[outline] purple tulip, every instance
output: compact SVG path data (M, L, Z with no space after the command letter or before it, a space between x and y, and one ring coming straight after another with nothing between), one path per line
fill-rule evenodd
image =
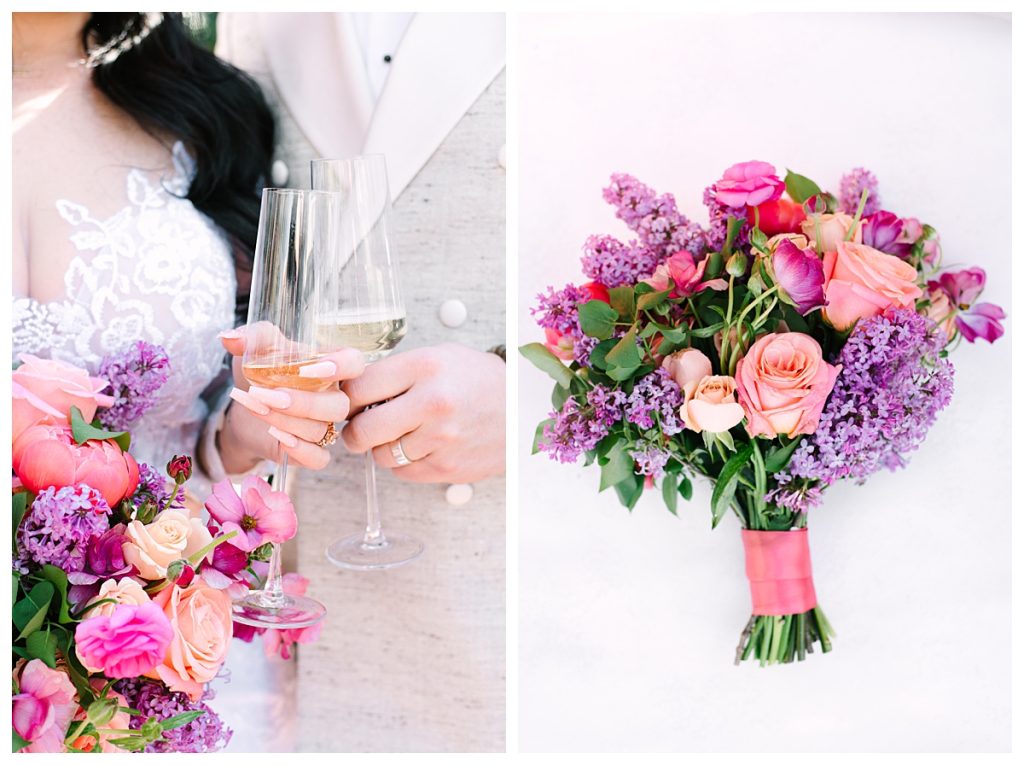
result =
M981 267L973 267L959 271L942 273L939 278L928 283L929 291L939 290L947 296L957 314L955 320L957 328L968 342L973 342L979 337L991 343L1000 337L1005 331L1000 322L1007 317L1000 307L990 303L975 303L985 287L987 274Z
M1003 335L1004 329L1000 322L1006 318L1005 312L999 307L990 303L977 303L968 310L957 314L955 322L963 337L969 342L973 342L979 337L991 343Z
M802 316L825 304L824 289L824 272L822 262L814 251L801 249L786 238L778 244L772 255L772 269L779 287L793 302Z
M81 586L93 585L100 580L129 573L133 567L125 561L123 554L123 544L129 540L125 533L125 524L117 524L90 541L87 550L84 570L77 572L69 572L68 579L72 585Z
M979 297L985 286L987 277L983 268L973 267L959 271L942 273L937 280L933 280L928 283L929 290L940 290L946 294L950 301L957 310L966 311Z
M904 243L898 242L904 227L902 219L890 212L881 210L865 218L862 230L862 240L864 244L880 251L904 257L909 254L911 245Z

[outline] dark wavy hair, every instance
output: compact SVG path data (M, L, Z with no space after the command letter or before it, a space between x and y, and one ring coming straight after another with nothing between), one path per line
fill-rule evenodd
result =
M273 115L256 81L191 40L180 13L92 13L80 34L95 88L155 137L170 135L184 143L195 161L196 173L186 197L229 236L237 278L236 315L245 321L260 208L260 195L272 161L275 132Z

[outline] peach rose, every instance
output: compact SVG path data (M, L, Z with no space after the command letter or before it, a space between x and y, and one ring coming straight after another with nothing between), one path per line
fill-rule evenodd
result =
M97 595L88 601L89 604L105 600L113 600L113 603L104 603L89 610L86 615L86 619L98 616L112 616L116 606L120 604L139 605L149 602L150 598L138 581L130 577L124 577L119 580L109 579L104 581Z
M694 348L687 348L678 351L664 358L662 365L669 373L672 378L683 391L686 398L690 396L700 380L712 374L712 365L707 356L699 350Z
M680 411L680 415L687 427L697 432L705 431L716 433L727 431L740 422L744 416L744 410L735 399L736 381L732 376L715 376L709 375L704 377L694 386L692 394L688 395Z
M90 376L87 371L62 361L39 358L30 354L20 354L18 358L23 363L12 373L13 423L12 440L17 438L25 429L36 424L68 424L72 406L78 406L87 422L92 420L99 406L108 407L114 405L114 397L100 393L109 385L107 380Z
M812 337L801 333L768 334L755 342L737 365L736 378L738 399L747 417L746 429L752 437L761 435L772 437L782 434L791 437L815 432L824 405L841 367L831 365L823 360L820 346Z
M128 523L125 533L129 539L122 547L125 561L135 566L143 578L149 580L163 579L167 573L167 567L175 560L190 557L212 541L211 535L200 519L190 517L184 510L168 509L158 514L149 525L136 520Z
M801 230L813 245L820 244L820 251L825 252L834 251L840 242L844 241L853 222L852 216L841 213L830 214L826 213L815 216L810 216L801 223ZM862 232L863 222L861 219L857 226L851 241L858 244L862 242ZM821 237L821 242L817 244L816 237L816 231ZM817 217L817 227L815 223L815 217Z
M203 693L205 684L214 678L225 660L232 633L231 599L225 592L210 587L198 577L187 587L169 586L155 596L154 602L162 607L172 626L174 635L162 661L148 676L162 681L173 690L187 693L193 701L199 700Z
M866 245L840 241L835 251L826 252L823 259L826 305L823 311L826 320L840 331L848 331L859 319L880 315L891 307L913 308L916 299L922 295L922 289L916 284L917 272L914 267L896 256L884 253Z

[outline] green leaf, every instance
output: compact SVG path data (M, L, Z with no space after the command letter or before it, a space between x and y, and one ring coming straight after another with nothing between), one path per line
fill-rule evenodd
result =
M40 574L44 579L52 583L60 597L59 615L58 620L61 623L68 623L72 621L69 613L67 596L68 584L67 574L61 569L52 565L47 564L43 566Z
M27 654L32 658L37 658L43 661L46 665L52 669L56 668L57 635L52 633L39 630L28 636L26 643Z
M113 432L98 428L86 422L79 408L72 405L70 412L71 418L72 435L77 444L81 444L88 440L111 440L116 442L123 451L127 451L130 444L130 435L127 431Z
M636 329L630 329L606 355L606 361L609 365L623 369L630 369L634 370L642 364L642 358L636 343Z
M21 522L27 510L29 503L29 493L25 491L19 491L13 495L12 500L13 529L12 534L12 541L14 552L17 553L17 533Z
M608 352L617 344L618 340L613 338L599 342L592 351L589 359L592 367L603 371L607 369L607 362L606 357Z
M611 338L614 332L615 323L619 315L613 307L600 300L591 300L580 306L578 312L580 327L586 335L602 340Z
M767 474L774 474L784 469L788 463L793 453L800 443L802 439L796 438L788 444L776 448L769 452L765 460L765 470Z
M55 592L53 584L48 581L43 581L37 583L24 599L14 604L12 611L12 620L15 626L21 631L15 639L20 640L38 630L44 621L52 598Z
M689 477L684 476L679 484L678 491L683 498L688 501L692 498L693 488L692 483Z
M564 387L560 385L555 385L553 389L551 398L552 404L555 410L561 410L571 393L570 389Z
M644 482L643 477L635 474L627 479L615 485L614 489L622 505L631 511L636 505L643 493L644 489Z
M623 286L610 289L609 292L611 307L616 311L619 318L624 321L631 321L636 313L636 300L633 286Z
M691 334L695 337L706 339L711 337L724 328L724 322L718 322L708 326L692 330Z
M716 481L711 500L712 514L712 529L717 526L734 498L736 487L740 472L751 458L753 451L753 444L748 442L725 463Z
M812 180L787 169L785 180L786 191L794 201L801 204L811 197L821 193L820 187Z
M765 254L769 254L768 245L767 247L768 237L758 228L752 230L749 237L751 245Z
M161 729L165 731L173 729L187 724L195 720L206 712L203 710L197 710L179 714L165 719L160 723Z
M568 388L574 376L573 372L542 343L536 342L522 346L519 350L521 354L536 367L547 374L563 387Z
M531 455L536 455L539 451L539 445L543 436L544 428L549 425L553 425L555 421L552 419L546 419L538 424L535 434L531 451Z
M634 461L632 457L626 450L625 443L621 441L617 441L602 461L599 491L603 491L631 477L634 473Z
M663 290L665 291L653 292L641 295L637 303L637 309L643 311L650 310L660 305L667 300L672 290Z
M29 742L22 738L12 726L12 753L17 752L29 745Z
M665 503L668 510L675 515L677 514L678 497L677 492L676 476L671 474L666 473L662 480L662 495Z

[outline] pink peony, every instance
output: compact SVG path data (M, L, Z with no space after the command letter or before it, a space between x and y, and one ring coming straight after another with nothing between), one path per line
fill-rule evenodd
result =
M785 188L783 181L777 177L775 169L771 164L759 161L749 161L735 164L728 168L721 179L714 186L716 198L720 204L730 207L756 206L780 198Z
M98 407L111 407L115 401L114 397L100 393L109 385L107 380L90 376L87 371L62 361L39 358L30 354L20 354L18 358L23 363L12 373L13 415L12 440L17 438L26 428L36 424L68 425L72 406L79 407L86 422L92 421Z
M12 453L14 470L24 487L35 493L50 487L61 488L83 483L97 490L112 508L126 496L134 492L139 480L139 468L133 457L109 440L90 440L80 445L75 443L69 428L52 425L34 425L25 430L14 443Z
M241 497L236 493L230 481L225 480L215 485L212 494L206 502L206 508L221 527L223 533L238 532L229 542L240 549L249 552L268 542L281 543L295 535L298 520L288 495L281 491L274 491L265 480L256 476L246 476L241 483Z
M773 438L781 434L790 437L815 432L825 402L833 387L840 368L824 362L819 344L807 334L791 333L767 334L754 343L737 365L736 379L739 402L747 416L746 429L751 436L767 436Z
M643 281L658 291L668 290L671 281L673 287L670 297L686 297L706 289L725 290L728 284L722 279L703 281L707 258L703 259L699 264L695 263L692 254L684 250L669 256L666 261L658 265L653 275Z
M13 730L30 745L19 751L30 752L63 752L67 729L78 706L75 700L76 691L67 674L49 667L39 659L33 659L24 664L19 678L15 668L15 676L19 684L19 693L12 696L12 718Z
M119 604L110 616L100 615L80 621L76 629L76 652L83 665L91 672L103 672L108 678L121 678L136 677L149 672L162 661L174 636L171 624L161 608L154 602L146 602L140 605Z
M323 626L323 620L306 628L281 630L269 629L263 633L264 652L268 658L279 655L284 659L289 659L291 655L291 647L296 644L308 644L318 639ZM296 573L286 573L282 579L282 585L286 594L294 596L304 596L310 581L305 577Z

